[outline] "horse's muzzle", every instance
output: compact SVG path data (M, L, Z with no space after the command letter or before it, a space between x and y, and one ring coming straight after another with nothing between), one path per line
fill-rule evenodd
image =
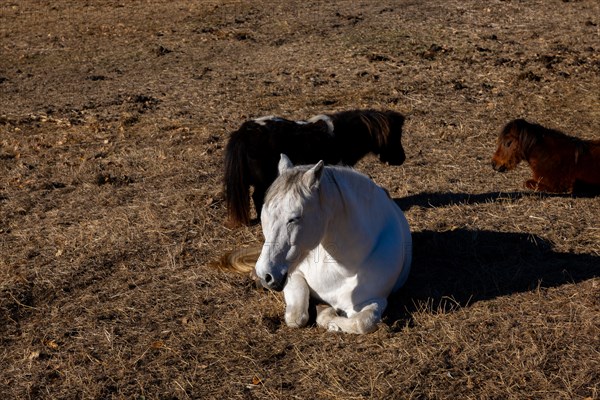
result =
M282 273L278 273L274 272L273 274L267 274L262 281L263 286L275 291L282 291L287 281L287 272Z
M380 154L379 158L381 162L386 163L391 166L398 166L403 164L406 158L405 154L402 151L401 153L392 155L388 154Z
M497 164L495 161L492 161L491 164L492 167L495 171L500 172L505 172L507 171L507 167L501 164Z

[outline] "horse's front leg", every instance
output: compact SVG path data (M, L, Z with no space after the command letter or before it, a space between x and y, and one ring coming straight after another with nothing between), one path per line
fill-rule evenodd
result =
M359 312L347 318L342 316L338 316L335 310L331 307L322 307L317 310L317 324L322 327L330 331L340 331L350 333L361 334L373 332L377 329L377 325L381 320L383 312L387 305L387 299L376 299L364 304Z
M557 184L548 184L548 182L541 179L528 179L524 184L525 187L534 191L539 192L559 193L564 192L570 192L569 188L563 187Z
M301 274L296 273L290 275L286 284L283 290L286 304L285 319L286 324L290 327L296 328L305 326L307 323L309 318L309 314L308 310L309 306L310 291L307 282Z

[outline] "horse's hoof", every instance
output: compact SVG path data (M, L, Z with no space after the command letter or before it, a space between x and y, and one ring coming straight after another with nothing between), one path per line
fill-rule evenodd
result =
M545 191L543 187L540 185L540 181L532 179L525 181L524 185L526 188L531 190L535 192Z
M342 330L338 325L333 322L329 322L327 326L327 330L331 332L342 332Z
M317 305L317 316L316 321L318 326L328 329L328 325L332 319L337 316L336 310L331 307L327 305Z
M302 314L294 317L290 316L288 318L287 314L285 318L286 324L287 326L291 328L299 328L303 327L307 324L309 317L309 315L305 313Z

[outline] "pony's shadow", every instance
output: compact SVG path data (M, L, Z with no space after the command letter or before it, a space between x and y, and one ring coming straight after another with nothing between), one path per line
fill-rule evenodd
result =
M582 198L597 196L595 192L587 191L583 191L577 194L550 193L527 191L516 191L514 192L491 192L474 194L468 193L459 193L425 192L400 198L393 198L394 201L404 212L415 206L426 208L431 208L448 206L453 205L477 204L501 201L514 201L526 197L548 198L551 197Z
M577 283L600 275L600 257L584 254L561 253L553 251L551 243L540 237L525 233L507 233L488 231L476 231L461 229L447 232L425 231L413 233L413 262L410 275L405 285L398 293L391 296L386 314L386 321L392 326L412 321L412 314L425 306L438 311L450 311L457 308L466 307L473 303L515 293L534 290L539 287L554 287L569 283Z

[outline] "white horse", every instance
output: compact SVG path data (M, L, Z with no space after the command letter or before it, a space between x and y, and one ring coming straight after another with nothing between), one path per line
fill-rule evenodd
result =
M288 158L282 153L278 168L279 175L267 193L261 216L261 221L265 242L255 268L264 286L277 291L283 290L286 304L285 321L289 327L305 327L309 318L309 297L328 304L317 311L317 324L331 331L341 331L353 333L367 333L375 330L387 305L387 297L402 286L408 277L412 256L412 241L409 226L403 213L384 190L364 175L348 167L324 166L322 161L313 166L293 166Z

